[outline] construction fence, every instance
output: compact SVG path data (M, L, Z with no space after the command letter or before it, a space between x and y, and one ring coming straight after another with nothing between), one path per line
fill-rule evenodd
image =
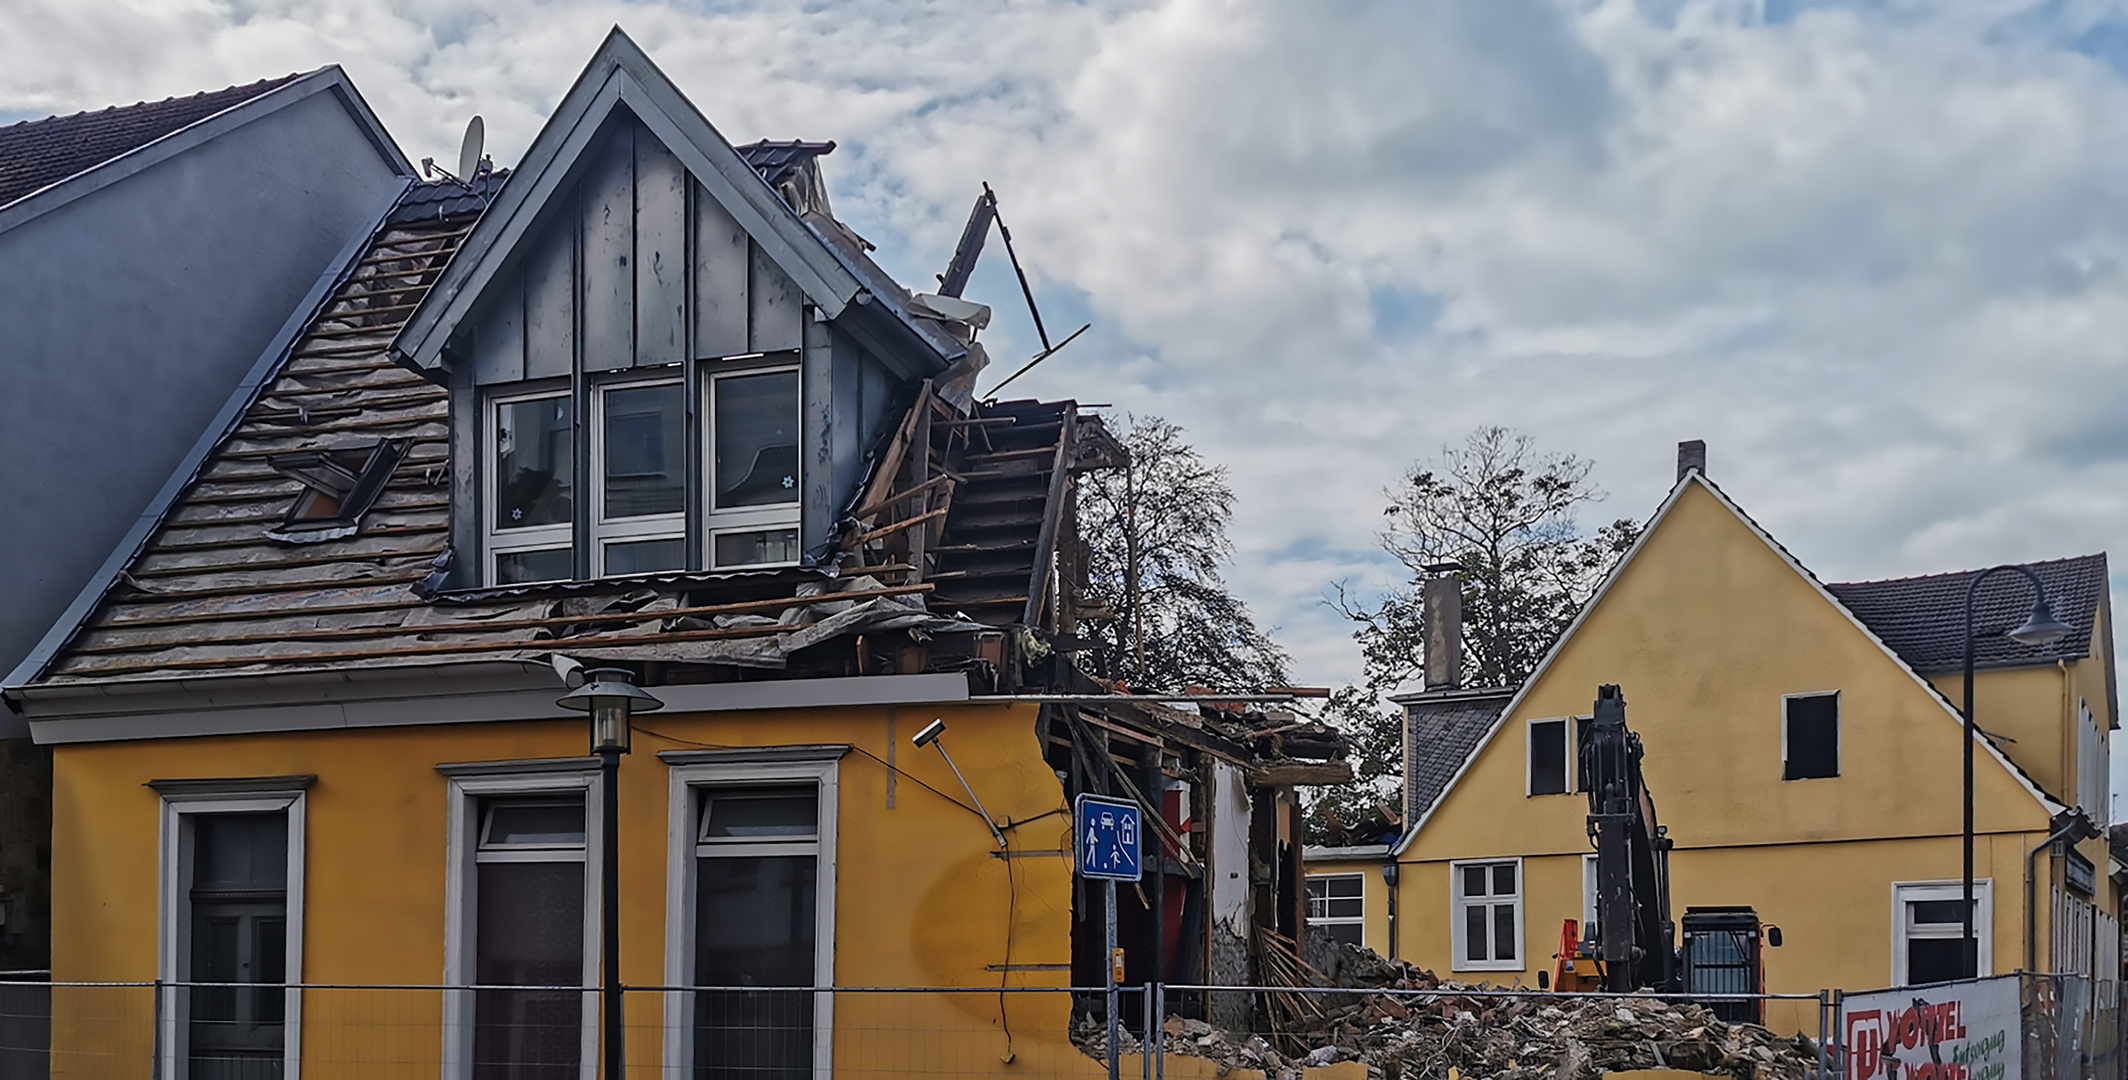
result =
M1574 1080L1634 1069L1664 1068L1753 1080L2125 1080L2120 983L2062 975L2014 976L1868 993L1681 995L1571 993L1449 985L1355 989L1157 984L1117 988L1113 1048L1105 988L628 988L622 995L623 1052L629 1074L665 1078L936 1078L1014 1076L1092 1080L1111 1074L1144 1080L1413 1080L1451 1077ZM497 1080L598 1080L604 997L596 988L21 982L0 982L0 1080L90 1077L132 1080L318 1080L341 1077Z

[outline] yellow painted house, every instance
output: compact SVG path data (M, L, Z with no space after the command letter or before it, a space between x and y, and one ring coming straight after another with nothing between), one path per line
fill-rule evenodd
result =
M831 214L817 164L833 143L728 143L624 34L614 30L513 171L408 185L324 277L136 531L5 687L5 701L53 751L53 978L51 1045L52 1075L250 1080L341 1076L561 1080L599 1076L604 962L618 959L629 1065L645 1076L1103 1075L1067 1036L1109 970L1102 916L1118 921L1126 981L1248 981L1261 933L1302 936L1298 783L1321 782L1335 733L1239 709L1214 715L1117 698L1071 666L1079 546L1070 510L1077 475L1121 463L1121 447L1072 402L973 401L981 305L902 289ZM1134 799L1146 810L1150 872L1109 911L1074 877L1069 806L1080 793ZM654 696L613 772L603 770L585 717L558 703L598 667Z
M1440 686L1408 696L1407 785L1414 825L1395 846L1398 954L1455 977L1531 987L1555 965L1564 920L1593 920L1593 861L1586 795L1575 791L1573 739L1603 684L1622 686L1628 726L1643 740L1645 780L1671 842L1672 918L1694 908L1747 907L1784 942L1763 952L1763 987L1773 993L1897 986L1956 974L1961 872L1961 606L1969 573L1827 586L1754 522L1692 462L1640 539L1530 678L1516 690ZM2050 849L2045 842L2063 812L2078 808L2106 821L2106 755L2116 709L2105 557L2093 556L2033 564L2071 634L2049 647L2021 646L2001 636L2031 612L2030 587L2014 574L1997 574L1981 589L1977 615L1976 871L1981 973L2026 969L2029 948L2040 970L2118 974L2118 903L2103 840ZM1793 1029L1814 1026L1809 1006L1767 1009L1768 1023ZM1311 860L1310 874L1375 870L1381 859ZM2027 893L2026 858L2037 849L2037 874Z

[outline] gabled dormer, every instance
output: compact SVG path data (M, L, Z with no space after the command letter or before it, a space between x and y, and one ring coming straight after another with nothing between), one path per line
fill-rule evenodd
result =
M833 552L837 519L863 480L864 459L888 434L922 379L943 374L971 349L943 323L910 312L907 294L864 256L865 243L829 215L816 163L833 143L728 144L620 30L613 31L393 345L396 361L451 389L453 588L657 574L743 571L824 563Z

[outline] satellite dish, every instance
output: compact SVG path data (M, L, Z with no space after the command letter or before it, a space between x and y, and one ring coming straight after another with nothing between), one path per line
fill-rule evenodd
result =
M470 187L474 183L475 175L482 158L484 138L484 122L477 113L469 120L462 144L456 175L460 182Z

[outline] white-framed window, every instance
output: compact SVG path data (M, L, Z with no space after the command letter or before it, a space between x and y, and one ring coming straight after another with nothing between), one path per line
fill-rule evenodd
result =
M2067 891L2057 887L2052 889L2053 913L2051 952L2052 972L2090 976L2095 945L2097 911L2094 905Z
M669 1080L695 1075L696 1065L745 1062L754 1075L828 1079L832 1065L833 994L807 990L834 986L835 849L839 760L847 747L783 747L765 751L675 751L659 755L670 766L666 984L684 988L666 994L664 1059Z
M1454 970L1519 970L1523 969L1522 859L1456 862L1450 864Z
M463 1078L520 1075L597 1077L597 994L589 990L513 989L509 987L596 987L598 978L599 896L594 872L601 856L598 763L588 758L438 766L449 784L445 985L473 988L445 993L445 1077Z
M1526 726L1526 793L1531 796L1569 794L1577 790L1579 747L1585 739L1591 718L1547 718L1530 720Z
M261 779L157 781L150 784L162 797L158 977L177 986L161 999L159 1075L192 1080L269 1074L295 1080L300 1062L302 982L304 851L306 792L314 777L278 777Z
M1340 873L1307 875L1305 883L1309 925L1322 927L1335 941L1358 946L1364 946L1365 912L1365 873Z
M489 583L505 584L568 579L574 577L574 523L575 429L573 400L567 387L495 396L485 404L484 440L487 447L484 500Z
M705 469L708 549L705 565L714 568L786 565L799 562L800 499L802 494L800 370L795 366L739 367L713 371L704 382L709 467Z
M1783 780L1795 780L1838 777L1840 772L1839 725L1839 692L1833 691L1784 695L1783 701Z
M677 378L604 384L594 388L594 426L592 472L598 487L594 508L594 565L601 577L677 571L686 569L687 438L686 389L682 379Z
M1894 986L1919 985L1992 974L1992 880L1975 879L1974 925L1978 948L1978 972L1967 971L1963 952L1962 881L1897 882L1893 884L1893 959L1892 982Z

